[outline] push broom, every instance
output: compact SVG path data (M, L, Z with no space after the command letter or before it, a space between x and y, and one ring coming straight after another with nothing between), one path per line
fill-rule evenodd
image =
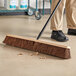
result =
M34 51L37 52L38 52L50 55L58 57L65 59L69 59L71 57L70 54L70 48L67 46L59 45L51 43L45 42L38 40L42 34L48 23L50 19L51 19L55 12L57 8L62 0L59 0L55 8L48 19L41 31L38 36L36 40L32 39L30 39L18 36L12 35L7 35L4 41L2 42L8 45L11 45L12 46L21 48Z

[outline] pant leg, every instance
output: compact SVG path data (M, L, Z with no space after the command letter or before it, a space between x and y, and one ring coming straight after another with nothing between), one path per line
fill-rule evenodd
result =
M76 0L66 0L66 15L67 23L67 27L71 29L76 29Z
M67 0L62 0L62 1L56 11L51 20L51 29L54 30L62 30L63 24L63 17L64 9L66 1ZM56 5L59 0L52 0L51 13L53 11Z

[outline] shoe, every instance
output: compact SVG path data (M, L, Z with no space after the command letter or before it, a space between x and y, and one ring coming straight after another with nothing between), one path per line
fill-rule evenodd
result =
M76 35L76 29L68 29L68 35Z
M68 37L66 37L62 31L52 31L52 33L51 38L57 41L61 42L65 42L69 40Z

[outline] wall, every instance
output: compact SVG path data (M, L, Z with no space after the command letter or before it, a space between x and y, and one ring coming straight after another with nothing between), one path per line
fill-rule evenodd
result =
M31 6L35 8L36 6L36 0L30 0L31 4ZM44 0L46 1L45 4L45 8L50 8L50 4L49 0ZM38 0L38 6L39 4L38 8L42 8L43 2L43 0ZM0 7L3 7L4 5L4 0L0 0ZM18 0L17 0L17 4L18 4Z
M4 3L4 0L0 0L0 7L3 7Z

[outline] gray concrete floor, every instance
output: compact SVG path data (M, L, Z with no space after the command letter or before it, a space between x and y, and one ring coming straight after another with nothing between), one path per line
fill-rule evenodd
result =
M0 76L76 76L76 65L75 67L76 63L75 59L76 57L76 38L75 36L71 36L67 35L66 20L64 15L64 26L63 30L65 34L69 37L69 41L67 42L63 42L63 43L55 41L50 39L51 34L50 25L50 21L45 31L41 37L40 40L46 41L47 42L59 44L69 46L71 47L71 59L65 60L55 57L42 54L36 55L36 53L28 50L18 48L14 47L8 46L2 43L2 42L4 39L7 33L8 34L13 34L22 36L30 38L32 38L36 39L36 38L46 21L49 16L50 15L45 15L47 16L42 17L42 19L38 21L36 20L35 20L34 16L29 16L31 17L27 16L0 16Z

